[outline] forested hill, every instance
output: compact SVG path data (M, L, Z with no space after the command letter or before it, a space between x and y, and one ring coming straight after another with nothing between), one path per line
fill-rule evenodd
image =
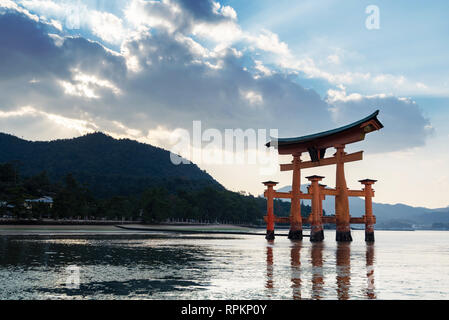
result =
M25 176L31 176L45 171L53 182L59 182L67 173L71 173L80 182L87 185L94 194L101 197L108 197L116 195L128 195L141 192L149 187L162 186L170 190L179 189L195 189L210 186L220 189L224 188L207 173L194 164L175 165L171 163L169 151L128 139L117 140L103 133L95 133L71 139L56 140L48 142L37 142L27 141L8 134L0 133L0 163L15 162L21 174Z

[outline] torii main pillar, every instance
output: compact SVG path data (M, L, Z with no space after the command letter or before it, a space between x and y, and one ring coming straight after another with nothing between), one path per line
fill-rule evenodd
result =
M301 154L293 154L293 167L292 190L291 206L290 215L290 232L289 230L288 238L292 240L303 240L302 223L300 199L301 174L300 176L301 158L300 160Z
M344 155L346 154L344 151L344 145L335 145L336 151L335 157L336 155L336 189L337 193L335 197L335 205L336 227L336 241L352 241L352 238L350 228L350 221L348 188L347 187L344 170Z

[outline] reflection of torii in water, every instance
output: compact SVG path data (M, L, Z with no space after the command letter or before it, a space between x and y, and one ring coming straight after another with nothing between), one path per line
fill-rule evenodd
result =
M289 238L293 240L303 240L300 199L312 199L312 212L307 222L312 225L310 237L311 242L324 240L323 223L336 223L336 241L352 241L350 227L351 223L365 224L365 241L374 241L374 230L375 218L372 211L372 198L374 194L372 187L376 180L367 179L358 181L365 186L363 190L348 190L346 183L343 163L362 160L363 151L350 154L344 152L345 145L363 140L366 134L384 127L377 117L379 110L367 117L343 127L319 133L296 138L284 138L276 139L267 143L267 147L276 147L280 156L289 154L293 156L292 164L281 164L281 171L293 171L292 192L276 192L273 188L278 183L271 181L263 182L267 189L264 194L267 198L267 214L265 218L267 225L267 233L266 237L269 241L274 239L274 222L290 223ZM325 177L315 176L306 177L312 182L307 194L300 192L300 170L304 169L336 164L336 189L326 188L318 183ZM273 210L273 198L286 198L291 199L291 205L290 216L285 218L275 217ZM360 218L350 217L348 196L365 197L365 215ZM335 216L323 217L322 212L322 201L326 196L335 196ZM331 157L325 158L326 150L331 147L336 148L336 153ZM308 152L312 160L304 162L300 161L303 152Z
M301 300L301 287L302 283L301 276L301 264L300 253L302 245L300 242L293 242L290 250L291 262L291 284L293 299L296 300Z
M340 300L346 300L350 298L351 276L351 252L349 243L337 243L335 254L335 274L337 297ZM324 287L325 283L324 279L323 260L323 252L325 249L324 243L317 242L312 244L310 248L310 259L306 260L311 263L311 279L312 284L311 289L311 298L315 300L319 300L330 293ZM309 274L305 273L302 277L301 268L301 254L302 246L301 242L293 242L290 248L290 257L292 298L295 300L302 299L301 292L303 285L308 279L304 278ZM367 286L364 291L368 299L376 299L374 280L374 270L373 265L375 260L374 243L366 243L366 276ZM275 284L273 280L274 250L273 241L267 243L266 252L266 278L265 287L267 290L267 296L271 298L276 298L271 295L275 292ZM307 264L304 268L308 268Z
M318 300L322 298L322 294L324 283L323 260L323 252L324 244L319 242L317 243L313 243L311 249L312 274L312 299Z

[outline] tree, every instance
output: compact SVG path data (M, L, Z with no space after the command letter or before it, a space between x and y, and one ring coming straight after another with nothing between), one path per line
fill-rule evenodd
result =
M46 171L42 171L42 172L38 174L24 180L24 187L27 194L33 195L39 197L45 196L52 192L52 187L48 176Z
M135 212L132 202L130 198L119 196L115 196L111 198L103 201L101 209L102 211L96 214L100 216L105 216L109 218L124 217L130 218Z
M40 202L33 202L32 205L31 209L32 215L35 218L42 219L44 215L45 216L48 216L51 212L51 208L49 204L48 203Z
M56 194L54 201L53 217L63 217L67 218L70 217L79 216L88 217L91 213L95 212L95 201L86 187L80 186L72 174L67 174L64 179L64 184Z
M144 222L159 222L165 219L170 217L170 205L168 199L168 191L164 188L154 188L146 191L142 194L141 201L141 207L143 210L143 218Z
M0 164L0 200L4 202L5 206L12 214L18 218L22 218L25 213L25 209L24 205L25 195L24 189L20 181L20 177L17 169L17 165L12 163L7 163L3 164Z

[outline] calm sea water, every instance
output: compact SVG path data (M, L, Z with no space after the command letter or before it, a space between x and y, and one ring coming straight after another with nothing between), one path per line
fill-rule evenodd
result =
M303 242L293 243L285 237L277 237L273 243L268 243L262 236L184 235L163 233L147 235L60 236L56 239L31 236L26 237L0 236L0 299L271 299L449 299L449 232L427 231L377 231L375 245L365 245L363 231L353 231L354 242L347 244L337 244L334 240L335 232L326 230L323 244L311 244L307 237ZM69 275L67 267L72 265L79 267L80 281L79 288L67 288L66 280Z

